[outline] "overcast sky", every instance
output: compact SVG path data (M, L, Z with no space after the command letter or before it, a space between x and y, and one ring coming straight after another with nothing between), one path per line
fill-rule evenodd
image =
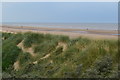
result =
M8 3L4 2L6 3L2 3L2 18L3 22L7 22L28 23L116 23L118 19L118 3L112 2L6 2Z

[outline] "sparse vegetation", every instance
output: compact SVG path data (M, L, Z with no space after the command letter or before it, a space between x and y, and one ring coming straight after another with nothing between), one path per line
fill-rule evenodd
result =
M117 78L118 76L118 59L119 55L118 50L118 41L116 40L92 40L85 38L79 37L81 38L73 39L69 39L69 37L67 36L56 35L44 34L32 33L28 32L28 33L21 34L23 33L13 34L7 33L3 33L2 38L5 38L3 39L2 50L2 61L3 77L13 77L20 78L24 77L29 78ZM33 48L34 52L37 56L32 56L28 53L23 52L22 49L17 46L22 40L25 48ZM16 61L20 61L19 66L20 64L20 69L17 71L15 71L13 66ZM64 46L60 45L59 45L59 43L65 44L67 48L66 47L64 51ZM48 54L51 54L47 58L41 59L42 58Z

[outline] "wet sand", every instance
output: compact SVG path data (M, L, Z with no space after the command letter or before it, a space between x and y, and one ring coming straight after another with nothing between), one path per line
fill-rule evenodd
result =
M56 28L51 28L37 27L28 27L20 26L22 27L18 26L2 26L1 28L0 26L0 30L2 27L2 30L0 31L5 32L11 33L24 32L29 32L42 33L47 34L62 35L66 35L70 37L71 38L75 38L80 37L80 36L89 38L94 39L118 39L118 35L115 35L119 33L118 32L117 30L95 30L81 29L70 29Z

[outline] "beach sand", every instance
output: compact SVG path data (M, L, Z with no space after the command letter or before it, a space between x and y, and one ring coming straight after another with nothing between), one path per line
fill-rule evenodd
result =
M94 30L80 29L70 29L56 28L51 28L37 27L28 27L20 26L22 27L18 26L1 26L0 29L2 28L2 30L0 31L10 33L14 33L23 32L21 33L25 32L29 32L42 33L46 34L61 35L66 35L70 37L71 38L75 38L80 37L80 36L89 38L94 39L113 39L117 40L118 39L118 35L111 35L114 34L118 34L118 31L116 30Z

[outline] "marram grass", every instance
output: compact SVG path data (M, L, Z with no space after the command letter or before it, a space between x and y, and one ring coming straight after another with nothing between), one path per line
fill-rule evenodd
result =
M71 39L67 36L58 35L42 34L27 32L29 33L21 33L15 34L3 33L2 38L3 41L2 48L3 46L2 59L3 78L9 77L24 78L117 78L118 74L118 59L119 55L118 50L118 41L116 40L93 40L81 37L76 39ZM23 46L26 50L30 48L32 48L32 52L37 56L32 56L28 50L28 52L24 52L24 51L16 45L23 41ZM19 69L16 71L13 66L16 61L19 61Z

